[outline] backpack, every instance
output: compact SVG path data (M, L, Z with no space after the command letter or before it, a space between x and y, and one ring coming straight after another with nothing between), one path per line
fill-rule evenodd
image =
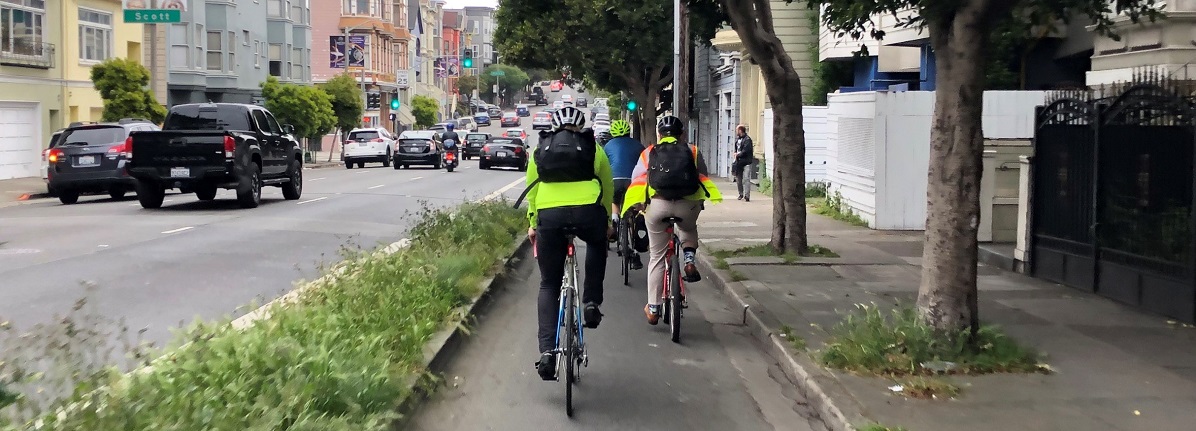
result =
M540 142L534 154L537 171L540 180L547 183L588 181L597 178L594 171L596 144L592 135L563 130L547 135L542 134Z
M702 186L694 155L689 145L678 143L654 145L649 153L648 174L648 184L655 192L657 197L667 200L676 200L683 199L696 193Z

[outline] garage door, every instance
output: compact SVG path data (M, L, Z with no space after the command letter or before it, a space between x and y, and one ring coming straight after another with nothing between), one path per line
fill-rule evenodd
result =
M0 102L0 180L13 178L32 177L39 175L38 170L40 166L40 154L42 147L40 120L38 103Z

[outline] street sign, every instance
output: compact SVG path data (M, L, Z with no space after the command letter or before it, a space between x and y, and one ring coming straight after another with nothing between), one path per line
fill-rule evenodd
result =
M181 10L124 10L124 23L142 23L146 24L167 23L177 23L181 22Z
M505 76L505 72L501 70L494 70L489 73L491 77L492 76L498 77Z
M409 70L397 70L395 75L396 79L396 83L399 88L408 88L409 84L409 78L410 74Z

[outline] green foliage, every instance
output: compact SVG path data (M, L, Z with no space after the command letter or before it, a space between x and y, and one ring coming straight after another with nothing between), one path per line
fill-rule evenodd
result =
M920 320L915 310L909 307L900 307L889 313L882 312L875 304L870 305L858 304L859 312L850 314L831 331L831 336L821 354L821 362L830 367L863 374L886 375L975 374L1007 372L1037 372L1046 368L1038 362L1038 354L1031 349L1022 347L994 326L982 326L974 337L970 337L967 328L951 334L942 334Z
M867 221L858 216L854 211L844 200L840 192L836 191L825 198L808 198L807 203L812 208L814 213L825 216L857 226L868 227Z
M843 86L848 86L853 83L854 61L820 61L819 54L819 39L815 36L807 46L810 57L812 72L812 81L810 85L811 91L804 95L806 105L825 106L827 102L827 95L837 90ZM813 29L818 29L818 14L809 12L807 24Z
M333 97L318 87L280 83L276 77L270 76L261 86L266 108L271 111L280 122L292 125L295 129L295 136L311 139L317 139L332 131L338 121L333 106Z
M357 127L361 124L364 111L363 95L360 86L355 77L347 73L343 73L320 85L321 89L331 96L333 109L336 118L335 127L343 131L347 131Z
M905 427L890 427L878 424L871 424L857 429L860 431L908 431Z
M412 99L412 110L416 120L416 126L422 128L426 128L436 123L440 107L438 101L430 97L418 95Z
M457 82L457 86L459 93L468 97L472 97L473 91L478 89L478 77L473 75L468 76L463 76L458 78Z
M530 81L529 76L521 69L513 65L505 64L492 64L486 68L478 79L479 90L481 95L493 95L493 85L497 82L508 98L513 97L517 91L520 91L526 87ZM499 77L494 77L489 74L494 71L502 71L506 75Z
M548 80L553 76L559 76L554 71L551 75L549 71L541 68L532 68L526 70L529 80L529 82L536 82Z
M157 102L154 96L148 89L150 78L149 71L138 62L122 58L112 58L91 67L90 78L103 99L103 112L102 121L116 121L123 118L144 118L159 124L164 120L167 110Z
M59 415L54 410L40 415L43 430L315 430L330 431L389 430L398 399L409 391L407 384L414 377L425 376L423 347L445 325L457 325L457 309L478 292L479 282L496 270L494 263L508 252L515 236L526 228L524 215L504 202L462 205L458 210L423 210L411 232L411 246L396 253L346 252L346 261L301 293L292 305L269 308L269 316L237 331L224 322L200 323L179 336L178 341L190 343L155 361L152 370L126 375L114 373L97 382L104 384L98 392L76 392L69 410Z

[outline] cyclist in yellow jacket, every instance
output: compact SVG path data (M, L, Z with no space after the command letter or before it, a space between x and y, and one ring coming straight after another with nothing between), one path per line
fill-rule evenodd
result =
M567 107L552 113L553 132L542 133L539 144L527 170L529 236L535 241L541 278L538 300L538 345L541 356L535 367L543 380L554 380L556 364L554 353L558 306L567 249L567 235L571 234L587 244L582 294L583 312L586 328L597 328L602 316L598 308L603 303L603 286L607 256L607 239L611 234L610 218L614 191L610 164L604 151L596 144L593 134L582 130L585 124L585 115L577 108Z
M684 134L684 126L676 116L666 116L658 122L659 141L642 152L638 163L632 173L632 182L624 196L623 211L637 204L646 203L648 207L645 213L650 245L650 259L648 275L648 302L644 309L649 324L656 325L661 315L661 294L665 273L665 255L670 237L667 232L668 224L663 221L671 216L680 219L675 228L682 244L683 277L688 283L702 280L695 263L698 241L697 220L706 200L717 203L722 201L721 193L708 176L706 164L696 145L682 143L677 140Z

